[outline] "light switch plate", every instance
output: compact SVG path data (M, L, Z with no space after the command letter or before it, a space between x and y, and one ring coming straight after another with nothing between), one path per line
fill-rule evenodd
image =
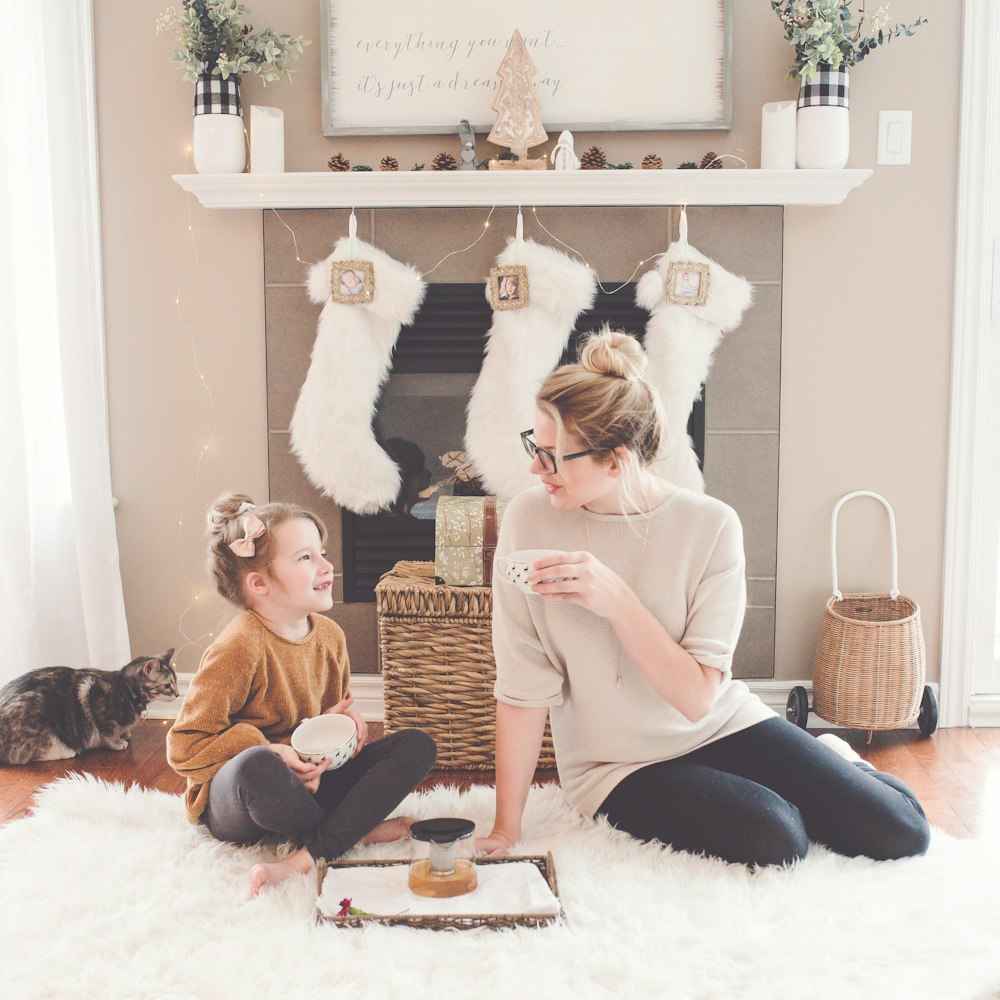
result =
M905 165L910 163L912 117L912 111L880 111L879 116L878 129L877 164Z

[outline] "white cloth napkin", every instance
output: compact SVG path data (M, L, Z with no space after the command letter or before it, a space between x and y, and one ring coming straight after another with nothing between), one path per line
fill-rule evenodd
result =
M412 916L517 914L536 915L557 915L561 904L534 863L513 861L505 864L478 865L477 869L478 885L471 893L451 898L430 898L417 895L407 887L409 865L333 867L326 871L317 906L325 916L336 916L341 908L340 900L351 899L351 905L378 916Z

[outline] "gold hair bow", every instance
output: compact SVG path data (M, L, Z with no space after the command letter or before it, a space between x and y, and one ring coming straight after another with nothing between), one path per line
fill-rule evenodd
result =
M240 524L244 532L244 536L230 543L229 547L233 553L242 558L249 558L255 556L255 547L254 540L264 534L266 530L264 523L255 515L248 513L240 518Z

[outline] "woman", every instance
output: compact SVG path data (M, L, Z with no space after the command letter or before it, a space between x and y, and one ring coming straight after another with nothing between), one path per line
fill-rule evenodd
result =
M567 797L586 816L605 816L616 827L641 838L751 866L786 865L804 856L812 839L844 855L886 859L922 854L928 846L929 828L917 799L901 782L870 767L843 741L829 733L818 740L776 715L730 673L745 610L745 570L741 525L733 509L712 497L675 487L650 473L662 434L662 408L655 389L641 379L646 357L634 338L605 330L585 342L579 362L553 371L538 393L535 427L521 436L541 484L516 496L506 509L496 555L531 548L561 549L561 554L536 561L528 578L534 593L527 596L495 573L493 639L497 670L497 807L494 828L478 849L500 857L521 837L521 821L546 719L550 715L560 779Z

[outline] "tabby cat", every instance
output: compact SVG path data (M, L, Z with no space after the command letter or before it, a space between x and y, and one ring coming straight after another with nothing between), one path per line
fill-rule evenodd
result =
M127 749L131 729L144 714L148 703L153 700L169 701L178 696L176 674L169 662L175 650L171 649L159 657L138 657L119 670L81 669L59 666L36 669L16 678L0 689L0 763L22 764L34 761L71 758L89 749L104 747L119 750Z

